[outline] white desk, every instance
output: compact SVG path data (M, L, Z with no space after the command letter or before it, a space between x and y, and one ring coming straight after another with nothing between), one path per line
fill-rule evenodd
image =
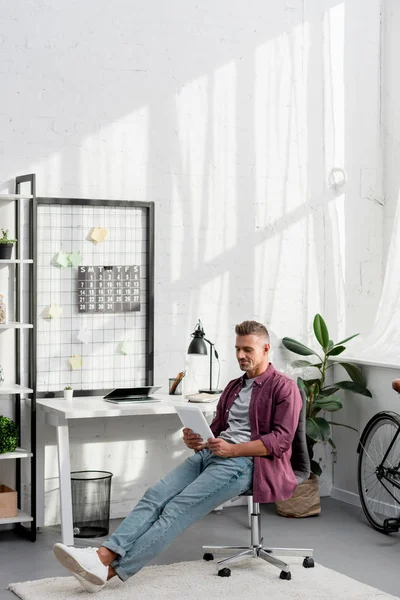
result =
M102 397L96 396L90 396L74 397L72 401L67 401L62 398L48 399L37 399L37 408L44 411L47 423L56 427L57 435L58 462L60 497L62 542L67 545L74 545L70 472L69 421L77 419L123 417L145 415L162 415L175 413L174 406L187 403L182 396L171 396L167 394L154 394L155 398L162 401L151 403L119 405L107 402ZM210 403L199 403L198 405L205 414L215 412L217 400Z

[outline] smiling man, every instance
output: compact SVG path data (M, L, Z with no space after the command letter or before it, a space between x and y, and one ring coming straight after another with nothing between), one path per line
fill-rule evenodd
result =
M183 429L183 442L195 453L148 490L112 536L99 548L75 548L56 543L54 547L55 556L78 580L87 591L96 592L103 588L107 581L116 575L124 582L145 566L191 524L225 502L252 487L255 503L271 502L290 498L298 484L290 463L292 443L297 426L302 404L301 396L295 382L275 369L268 359L270 347L268 331L262 324L254 321L246 321L236 326L236 356L243 375L228 384L221 396L211 428L215 437L206 441L187 428Z

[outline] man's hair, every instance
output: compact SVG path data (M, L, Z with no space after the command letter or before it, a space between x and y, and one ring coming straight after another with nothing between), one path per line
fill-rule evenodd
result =
M268 331L264 325L258 322L252 320L248 320L236 325L235 330L236 335L240 336L251 335L256 335L259 337L266 337L268 344L270 341L270 339Z

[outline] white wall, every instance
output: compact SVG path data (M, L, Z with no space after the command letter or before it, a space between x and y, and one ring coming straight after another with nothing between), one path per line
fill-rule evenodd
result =
M360 506L357 483L357 469L358 459L357 448L360 435L370 418L378 412L384 410L399 412L399 398L397 393L392 390L391 385L392 380L398 377L398 370L388 367L382 367L367 365L360 365L365 375L368 387L372 394L372 399L346 392L344 407L335 420L358 429L358 433L343 427L334 427L334 438L338 449L336 462L334 466L334 478L332 490L332 497L336 498L355 505ZM344 375L339 372L340 367L335 367L337 381Z
M347 423L359 429L360 433L371 416L380 410L392 410L399 413L399 400L397 394L391 390L391 381L399 377L400 367L399 332L400 314L400 286L398 273L400 250L399 240L400 228L400 203L399 199L400 181L400 85L398 75L398 58L400 51L400 41L398 33L400 28L400 4L395 0L386 0L382 5L382 138L384 162L383 181L384 188L383 203L384 222L383 229L384 263L384 285L375 322L371 322L370 333L357 348L354 355L368 362L375 362L393 366L386 368L368 365L362 366L374 398L370 399L348 394L346 400L346 409L340 413L341 422ZM342 429L337 432L336 438L340 446L337 463L334 469L334 487L331 495L352 503L358 503L358 496L356 479L357 467L356 447L358 438L353 432Z
M380 29L379 0L293 0L289 3L261 0L248 3L221 1L130 2L126 0L47 3L43 0L28 7L22 3L9 3L2 13L0 44L4 58L0 66L2 85L0 120L0 189L11 189L15 175L36 172L39 195L142 200L154 201L156 208L155 374L162 385L182 368L190 333L199 316L221 356L221 385L236 375L233 328L241 319L254 318L268 323L275 345L274 362L281 368L288 360L277 348L282 335L309 339L313 314L321 310L331 325L332 337L367 330L379 298L382 251L382 206L375 199L381 192L379 55ZM140 470L126 470L113 446L102 441L112 426L93 422L85 431L87 464L96 468L97 455L108 456L116 475L113 517L127 512L119 494L129 489L131 503L140 495L145 479ZM147 424L123 424L115 437L141 439L129 445L126 452L141 461L150 431ZM181 459L182 447L175 434L170 438L160 431L159 450ZM326 184L332 167L345 168L347 185L336 193ZM55 448L48 448L47 488L54 486ZM48 492L48 523L57 518ZM73 453L72 468L82 468L80 452ZM72 437L81 443L79 426L74 427ZM156 479L159 469L148 471ZM168 421L168 429L179 425Z
M398 212L399 203L400 175L399 165L400 157L400 104L400 86L397 67L397 60L400 50L399 30L400 24L400 6L396 0L388 0L384 3L383 24L384 43L382 47L383 59L383 84L382 99L383 103L382 120L382 129L384 148L384 174L385 194L384 227L383 233L385 254L388 253L396 233L394 229L395 217Z

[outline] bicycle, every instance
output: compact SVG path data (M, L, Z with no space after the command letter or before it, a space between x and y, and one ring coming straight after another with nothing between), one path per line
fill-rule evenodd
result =
M358 462L358 489L363 510L368 521L374 528L383 533L398 532L400 527L400 415L394 412L382 411L372 417L363 430L357 449L359 455ZM400 379L392 381L392 388L400 394Z

